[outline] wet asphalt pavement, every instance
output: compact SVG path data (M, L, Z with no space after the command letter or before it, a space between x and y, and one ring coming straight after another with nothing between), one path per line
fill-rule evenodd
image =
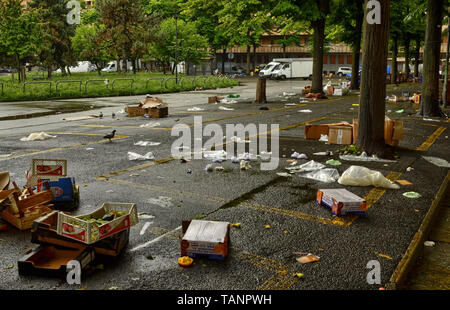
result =
M336 169L342 174L352 164L365 166L377 170L393 179L406 179L414 184L395 190L385 190L368 187L344 187L360 197L368 197L369 207L365 217L351 216L335 218L328 208L315 205L316 191L320 188L345 188L338 183L323 183L294 175L286 178L275 173L285 171L292 152L305 153L309 160L299 160L299 165L312 159L324 163L329 159L340 159L336 152L340 146L304 139L304 125L309 122L316 124L344 121L351 123L357 116L358 94L313 102L300 99L300 88L308 82L269 82L269 104L257 105L251 103L254 86L251 82L233 89L211 90L183 95L164 95L173 102L169 109L169 117L161 119L130 118L118 112L125 103L135 102L140 97L115 98L109 109L102 108L105 118L66 122L61 119L68 116L94 114L101 110L29 119L0 122L0 155L11 154L0 158L0 171L8 171L19 186L25 185L25 175L32 158L67 159L69 176L74 177L81 190L81 205L74 214L87 213L101 206L104 201L135 202L139 213L145 212L155 218L142 220L131 229L129 245L121 256L104 264L104 270L96 270L84 278L81 285L68 285L64 279L18 275L17 260L28 250L37 246L30 242L30 233L12 229L0 233L0 289L107 289L112 287L120 289L151 289L282 290L376 289L388 282L430 206L448 170L425 161L420 155L441 157L450 162L449 122L424 121L416 116L414 104L386 103L387 117L404 121L404 136L397 151L399 158L395 163L368 163L343 161ZM203 168L212 161L204 159L183 163L171 157L171 146L177 137L171 136L171 128L177 124L193 125L195 116L202 116L203 125L218 124L225 130L226 124L273 124L280 124L279 168L272 171L260 171L261 160L250 161L252 169L243 171L229 160L213 166L223 166L225 170L207 173ZM241 228L231 228L231 251L225 262L198 259L192 268L181 268L177 262L180 252L179 240L181 221L195 218L241 223ZM381 266L381 285L367 283L367 262L378 259ZM242 94L235 104L206 104L208 95ZM57 137L44 141L20 142L20 138L37 131L44 131ZM312 253L320 257L320 262L302 265L293 252ZM129 151L143 154L153 151L156 161L131 161L126 158ZM158 146L141 147L133 144L142 140L161 142ZM408 191L417 191L423 196L418 199L408 199L401 194ZM116 129L116 139L111 143L101 137ZM312 153L333 150L335 156L316 156ZM187 111L194 106L205 109L199 112ZM152 222L145 232L140 232L146 222ZM293 273L304 273L303 279L294 278ZM160 123L154 127L139 127L148 123ZM282 91L293 92L295 96L283 96ZM401 90L387 90L389 95ZM220 110L220 105L234 110ZM110 114L114 111L118 117L112 119ZM311 113L297 112L309 108ZM270 110L259 110L262 105ZM402 108L405 113L395 113Z

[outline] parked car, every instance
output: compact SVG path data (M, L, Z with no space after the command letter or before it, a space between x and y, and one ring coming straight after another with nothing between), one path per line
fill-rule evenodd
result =
M0 73L11 73L11 70L6 68L0 68Z
M225 62L225 74L244 74L245 72L245 70L241 67L238 64L229 62ZM218 71L221 72L222 72L222 63L219 62L217 65Z
M336 75L340 77L344 76L348 75L347 74L352 72L352 69L349 67L339 67L338 71L337 71Z

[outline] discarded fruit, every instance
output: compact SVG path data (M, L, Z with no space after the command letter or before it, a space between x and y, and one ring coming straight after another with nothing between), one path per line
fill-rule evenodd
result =
M183 257L178 258L178 262L180 266L184 267L188 267L192 265L194 260L191 258L187 256L183 256Z
M231 225L233 226L231 227L241 228L241 223L235 223Z

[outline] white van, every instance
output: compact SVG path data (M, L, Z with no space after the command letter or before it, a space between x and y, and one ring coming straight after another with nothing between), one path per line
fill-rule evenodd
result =
M116 72L117 71L116 62L110 62L100 71L104 72L108 72L108 73L112 72Z
M260 71L260 77L269 77L279 79L298 78L302 78L306 79L312 77L313 63L313 58L278 58L269 63L264 69Z

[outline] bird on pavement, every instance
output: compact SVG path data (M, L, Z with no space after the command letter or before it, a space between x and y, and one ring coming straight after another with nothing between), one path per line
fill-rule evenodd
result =
M113 130L112 133L105 136L104 137L105 139L109 139L110 142L112 142L111 139L113 139L115 135L116 130Z

